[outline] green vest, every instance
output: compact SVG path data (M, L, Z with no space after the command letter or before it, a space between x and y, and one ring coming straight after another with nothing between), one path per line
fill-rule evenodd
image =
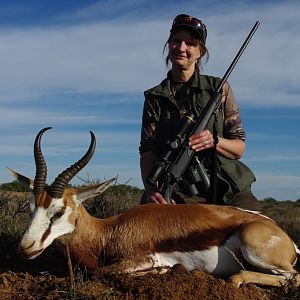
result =
M181 117L179 108L172 99L172 94L170 86L170 79L166 78L161 84L149 90L145 91L145 99L150 102L156 112L155 118L157 122L155 140L153 143L157 153L161 155L167 142L175 137L181 125ZM240 192L251 192L251 184L255 181L255 177L252 171L244 164L239 160L229 159L217 154L218 168L217 167L218 181L218 196L225 196L224 199L226 202L226 197ZM187 92L190 104L189 107L194 116L198 117L203 109L206 105L215 91L221 79L216 77L200 74L196 72L190 87ZM206 128L211 132L217 131L219 137L223 137L223 116L221 108L210 118ZM219 189L219 184L222 184L222 188ZM193 186L193 181L189 183ZM203 156L203 153L198 154Z

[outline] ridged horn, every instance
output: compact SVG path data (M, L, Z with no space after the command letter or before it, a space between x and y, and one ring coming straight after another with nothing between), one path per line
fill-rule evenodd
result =
M84 156L78 161L70 167L65 170L59 175L56 178L49 188L48 193L51 197L56 198L61 198L63 194L64 190L66 186L69 182L79 171L83 169L90 160L92 157L94 153L96 145L96 139L94 134L90 130L91 138L91 142L89 148Z
M35 195L41 193L44 189L46 182L47 172L47 168L45 160L42 154L40 145L41 139L42 136L44 132L52 128L53 127L47 127L40 130L40 131L37 135L34 144L34 156L36 168L36 172L34 181L34 185L33 192Z

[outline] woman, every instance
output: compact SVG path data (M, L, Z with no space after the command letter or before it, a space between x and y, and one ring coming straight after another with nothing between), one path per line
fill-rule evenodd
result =
M186 115L198 117L218 85L221 79L216 77L200 74L201 62L204 58L208 59L208 51L205 45L207 35L207 31L203 22L191 16L180 14L174 19L165 48L168 47L167 64L171 61L172 67L165 79L157 86L146 91L143 114L140 149L140 155L141 173L145 188L145 192L142 202L166 203L165 199L157 191L157 186L148 183L147 179L156 162L163 153L166 143L176 135ZM251 191L251 184L256 180L252 171L239 161L245 151L245 134L236 102L231 88L226 81L222 89L221 106L209 121L206 129L189 137L189 145L197 153L183 177L172 197L176 203L205 202L209 203L211 199L211 191L201 181L197 181L191 174L197 169L197 161L204 165L212 180L215 168L217 173L217 202L221 204L228 204L248 209L256 209L257 201Z

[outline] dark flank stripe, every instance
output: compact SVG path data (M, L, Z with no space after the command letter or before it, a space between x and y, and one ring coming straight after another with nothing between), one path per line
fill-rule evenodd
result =
M181 252L196 251L200 251L207 250L214 246L219 246L223 244L236 228L236 226L231 226L233 227L228 227L220 229L212 228L203 231L199 231L193 232L183 237L179 237L175 239L173 238L154 243L154 252L172 252L176 251Z

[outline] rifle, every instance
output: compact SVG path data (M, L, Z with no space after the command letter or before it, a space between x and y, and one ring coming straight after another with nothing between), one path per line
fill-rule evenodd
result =
M210 188L210 178L204 166L195 155L195 151L191 149L188 143L190 136L203 131L206 127L211 117L219 108L221 104L221 90L245 49L256 31L260 23L261 22L257 21L250 32L225 74L218 85L214 93L202 111L199 117L195 121L193 115L187 116L184 119L179 131L174 139L167 143L164 154L155 164L147 179L147 183L154 185L159 183L158 190L169 204L170 203L172 194L177 184L182 178L182 176L188 167L192 158L195 158L197 163L197 168L194 173L195 179L202 182L206 191ZM215 196L216 192L214 189L213 193Z

